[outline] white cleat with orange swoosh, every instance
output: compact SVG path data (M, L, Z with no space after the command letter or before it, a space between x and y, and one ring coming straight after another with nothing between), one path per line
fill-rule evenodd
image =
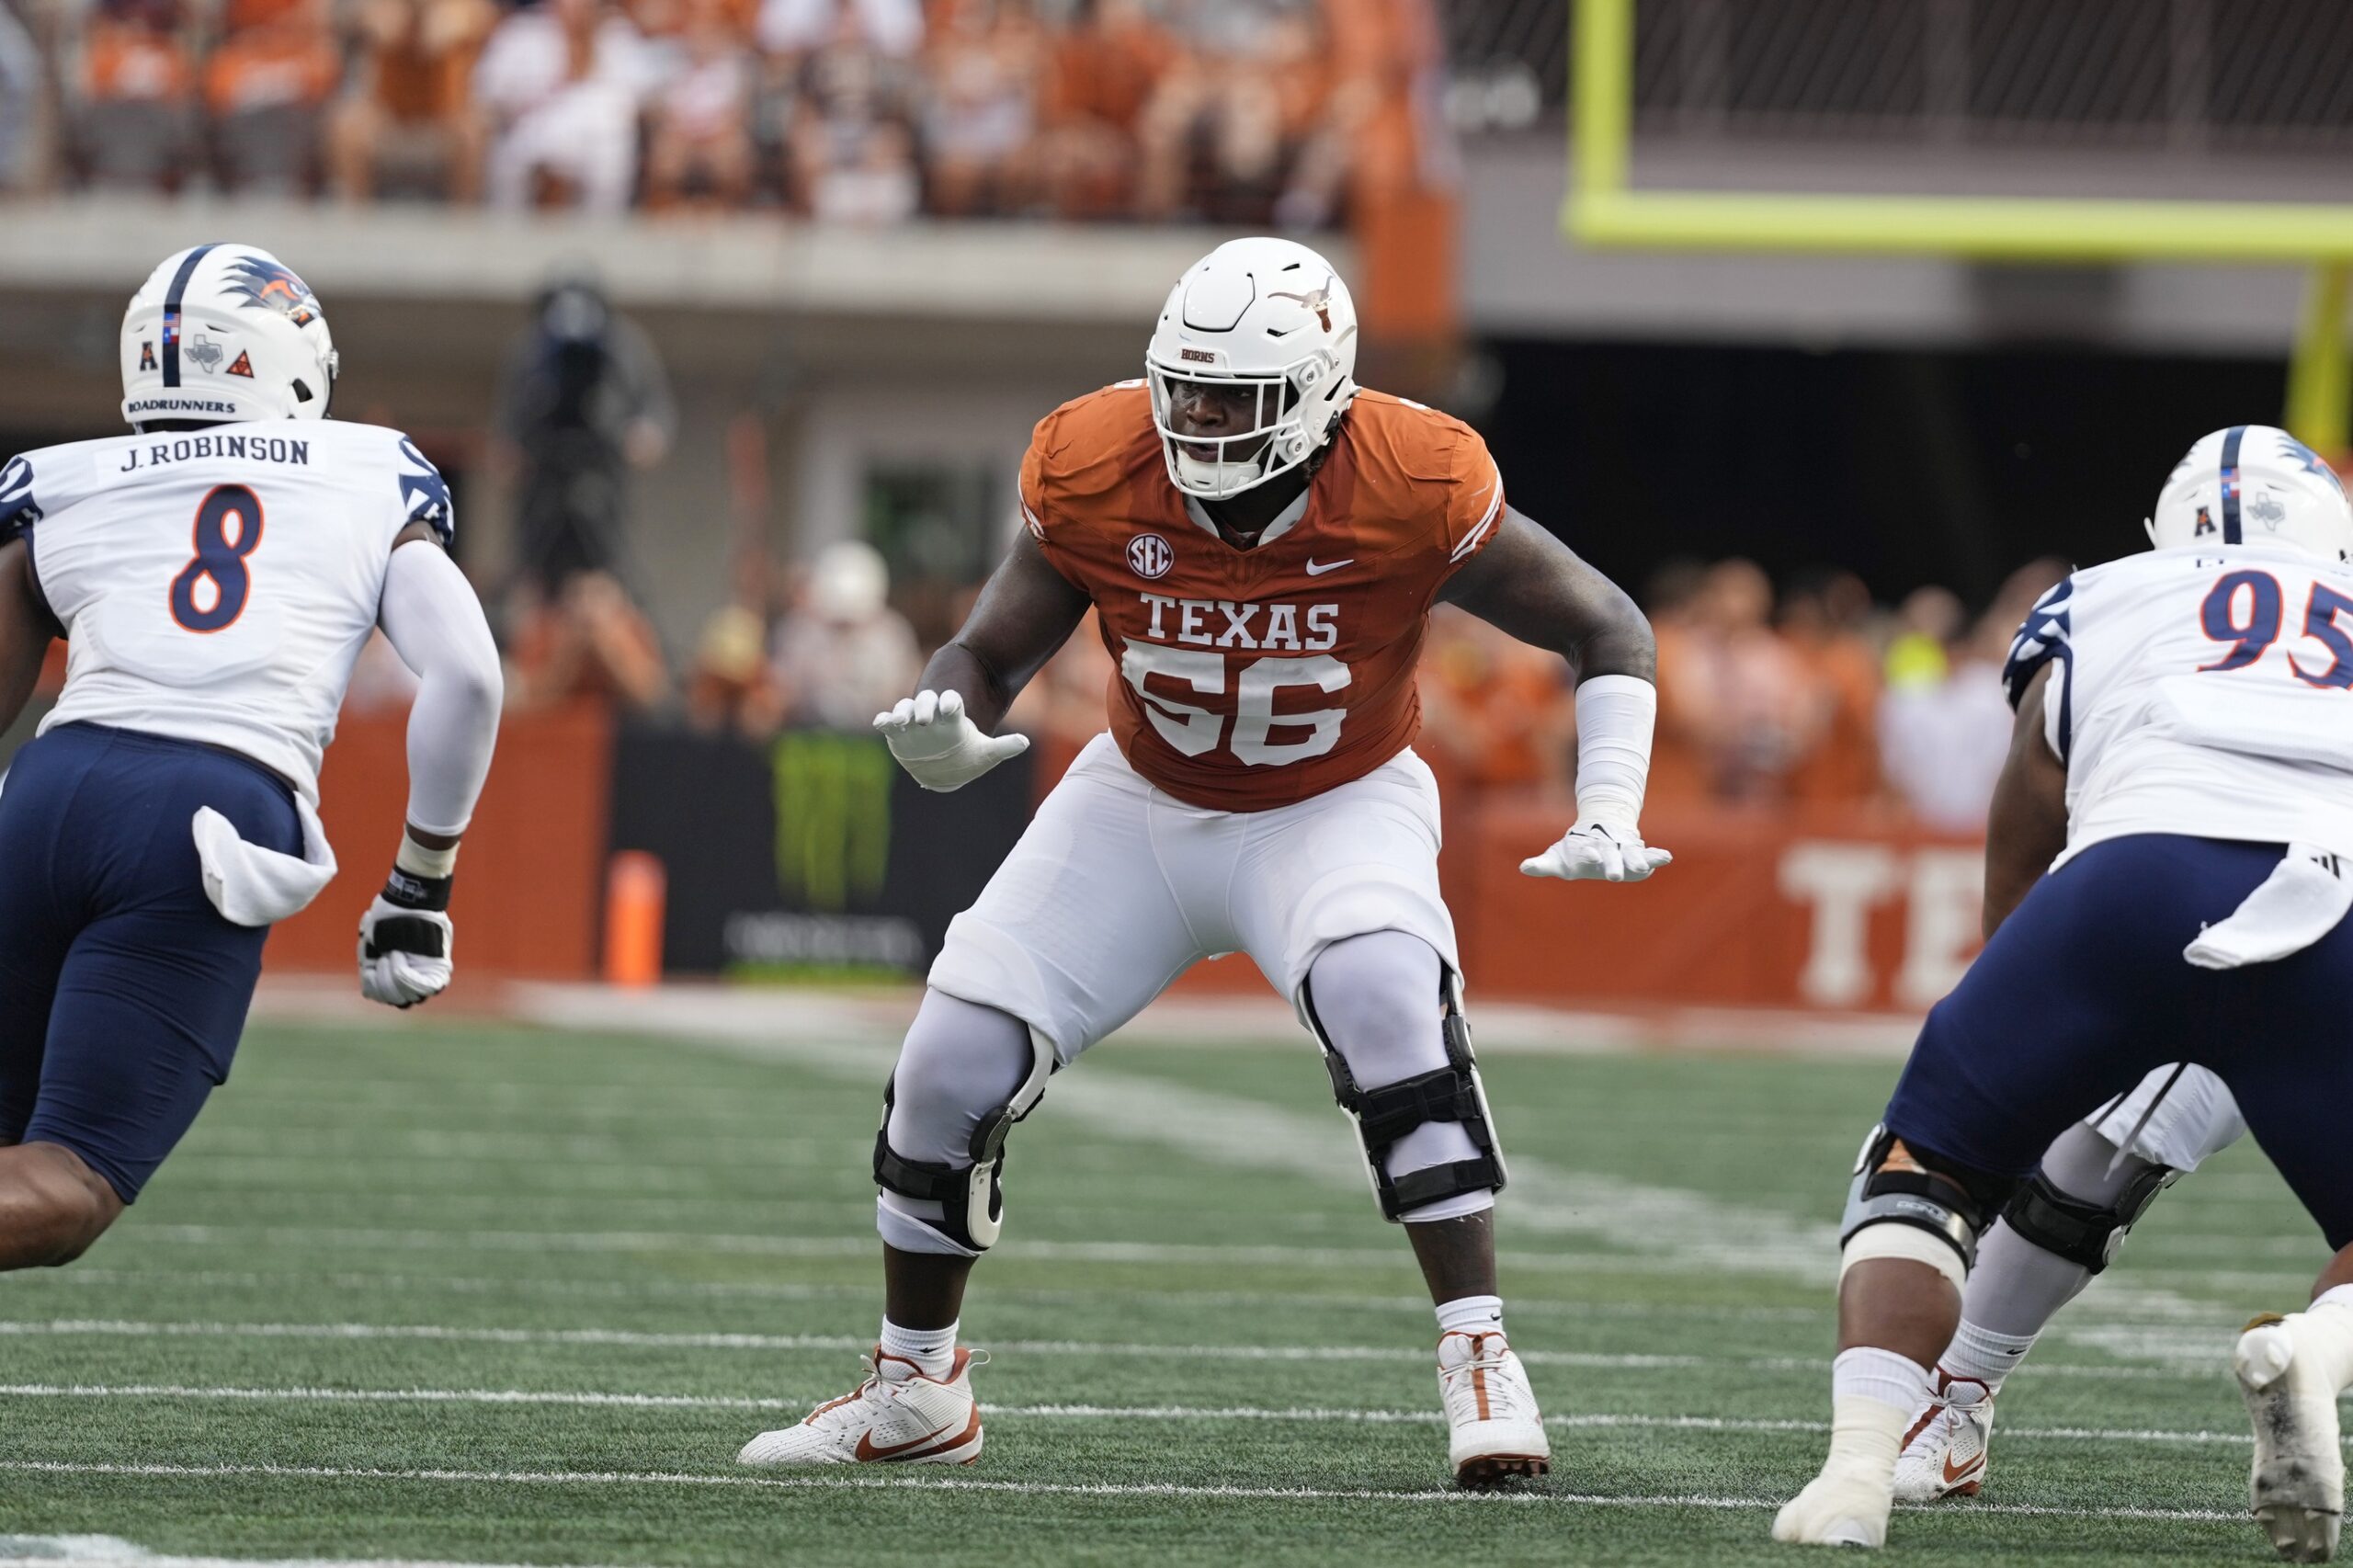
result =
M960 1348L946 1379L928 1378L911 1361L878 1350L865 1359L870 1374L857 1390L818 1406L798 1425L760 1434L739 1451L739 1463L763 1467L858 1463L973 1463L983 1448L982 1416L971 1388L970 1371L987 1358Z
M1493 1488L1517 1479L1540 1477L1549 1471L1550 1448L1542 1418L1521 1363L1500 1332L1472 1333L1449 1332L1438 1341L1438 1374L1442 1400L1450 1428L1449 1460L1459 1484L1471 1489Z
M1939 1367L1936 1372L1937 1390L1910 1428L1895 1471L1894 1496L1899 1503L1927 1503L1950 1496L1974 1496L1981 1492L1987 1468L1995 1397L1983 1381L1952 1377Z

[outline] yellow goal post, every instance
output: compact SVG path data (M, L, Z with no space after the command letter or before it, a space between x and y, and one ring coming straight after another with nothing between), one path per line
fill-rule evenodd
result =
M2335 455L2353 447L2353 379L2346 347L2348 265L2353 265L2353 206L2320 203L1853 195L1632 188L1629 177L1634 80L1634 0L1569 0L1574 6L1570 124L1573 180L1562 222L1568 237L1588 246L1640 249L1913 255L2052 264L2138 261L2300 264L2312 268L2290 367L2286 426L2310 445Z

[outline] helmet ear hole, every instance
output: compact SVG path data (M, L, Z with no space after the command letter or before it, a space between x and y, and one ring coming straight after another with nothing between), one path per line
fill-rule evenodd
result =
M298 402L306 403L313 400L313 394L303 381L298 378L291 382L291 389Z

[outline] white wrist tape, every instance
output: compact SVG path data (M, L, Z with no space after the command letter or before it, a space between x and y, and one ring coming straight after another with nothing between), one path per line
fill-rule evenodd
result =
M436 849L421 845L404 830L395 859L395 866L413 876L438 881L447 879L453 875L458 848L455 845L444 849Z
M1582 681L1575 689L1577 766L1575 784L1579 818L1631 828L1638 823L1646 790L1657 709L1657 690L1651 682L1625 675L1602 675Z

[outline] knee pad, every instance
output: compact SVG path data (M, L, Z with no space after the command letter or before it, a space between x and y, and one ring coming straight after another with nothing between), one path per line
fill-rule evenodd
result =
M1859 1154L1841 1225L1842 1250L1848 1264L1871 1256L1903 1256L1941 1267L1944 1251L1933 1248L1925 1256L1884 1233L1859 1242L1860 1233L1883 1226L1903 1226L1935 1237L1959 1264L1948 1276L1959 1281L1972 1265L1978 1241L2017 1184L2015 1180L1980 1172L1926 1150L1914 1148L1882 1126L1873 1128Z
M938 1203L944 1211L940 1220L920 1219L970 1256L992 1247L1001 1233L1003 1211L1002 1173L1006 1135L1041 1100L1047 1081L1057 1064L1053 1047L1033 1028L1028 1031L1033 1052L1031 1070L1012 1098L982 1115L972 1136L969 1165L904 1159L890 1147L889 1129L896 1079L886 1082L882 1116L875 1145L872 1174L878 1186L904 1199Z
M1407 1212L1448 1199L1482 1190L1502 1190L1508 1176L1492 1129L1488 1105L1475 1063L1459 975L1443 965L1440 983L1441 1028L1447 1066L1370 1090L1360 1086L1315 1015L1312 994L1302 982L1302 1012L1322 1048L1337 1104L1354 1119L1383 1217L1396 1222ZM1387 1169L1387 1155L1397 1142L1416 1128L1437 1120L1459 1123L1479 1152L1471 1158L1431 1166L1392 1179Z
M2112 1205L2105 1206L2075 1199L2052 1185L2040 1171L2017 1189L2000 1215L2023 1240L2098 1275L2112 1261L2130 1230L2160 1192L2178 1179L2182 1172L2165 1165L2146 1165L2118 1194Z

